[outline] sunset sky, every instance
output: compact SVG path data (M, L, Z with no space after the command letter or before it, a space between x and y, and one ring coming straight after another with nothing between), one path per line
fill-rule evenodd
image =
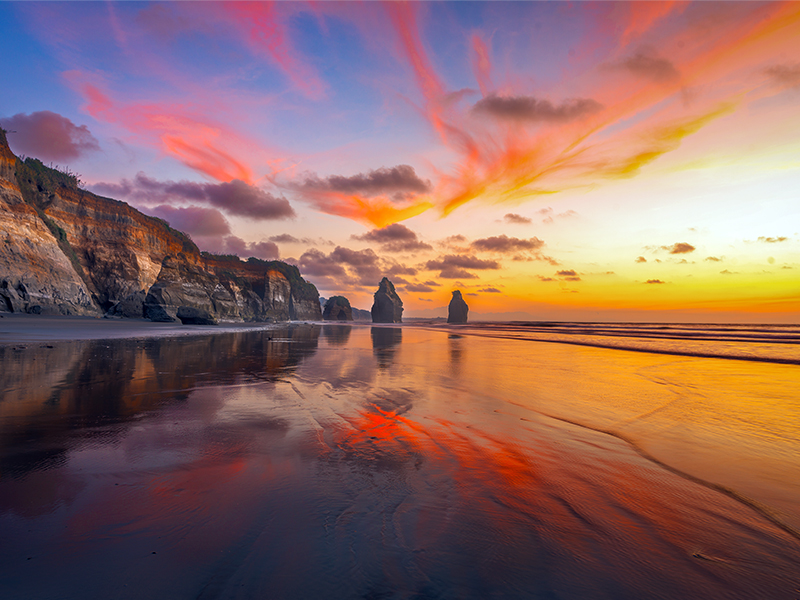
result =
M288 2L270 3L0 2L0 120L14 152L76 170L91 191L127 202L188 232L202 250L290 261L326 296L343 293L355 307L369 309L378 282L385 274L395 283L409 316L445 315L452 289L462 289L472 317L594 320L799 322L800 318L800 2L467 2L467 3Z

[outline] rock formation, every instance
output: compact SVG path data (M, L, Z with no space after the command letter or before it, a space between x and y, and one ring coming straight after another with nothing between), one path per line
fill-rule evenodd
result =
M99 196L79 188L76 175L53 169L30 157L21 162L9 149L4 131L0 128L0 311L88 315L176 320L181 306L206 312L211 320L279 321L288 320L322 320L317 289L301 277L297 267L278 261L240 260L236 257L220 257L200 252L190 238L159 219L142 214L125 203Z
M388 278L384 277L381 281L378 289L374 295L374 302L371 311L372 323L402 323L403 304L392 283Z
M4 131L0 128L0 312L24 312L38 314L101 315L100 311L93 301L89 290L76 268L76 264L64 251L65 241L64 232L39 210L25 201L15 174L17 160L8 147Z
M468 306L463 299L461 293L458 289L452 292L452 298L449 304L448 311L448 316L447 323L466 323L468 319Z
M353 321L352 309L349 300L343 296L333 296L327 300L323 312L323 320L332 321Z

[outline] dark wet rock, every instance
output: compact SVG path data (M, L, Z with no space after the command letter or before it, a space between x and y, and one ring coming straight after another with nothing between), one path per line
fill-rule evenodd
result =
M109 309L104 316L107 318L122 318L141 319L144 315L144 303L147 294L145 290L140 290L129 295Z
M378 289L374 295L374 303L371 310L372 323L402 323L403 304L392 283L388 278L384 277L381 281Z
M180 306L176 313L177 318L185 325L218 325L217 321L208 311L186 306Z
M457 290L452 292L452 298L449 305L447 323L466 323L468 319L468 306L462 296L461 291Z
M323 313L323 320L330 321L353 321L352 309L349 300L343 296L333 296L326 301Z

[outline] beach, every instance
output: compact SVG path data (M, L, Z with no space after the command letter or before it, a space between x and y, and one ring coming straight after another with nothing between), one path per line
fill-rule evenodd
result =
M251 326L189 327L91 319L16 320L0 320L0 566L0 595L4 598L648 598L797 598L800 593L800 366L784 361L786 349L749 351L737 333L738 356L711 359L663 346L623 350L580 338L537 340L508 327L382 326L299 323ZM732 353L724 341L707 340L719 355ZM769 345L762 330L752 344ZM618 334L606 345L623 344Z

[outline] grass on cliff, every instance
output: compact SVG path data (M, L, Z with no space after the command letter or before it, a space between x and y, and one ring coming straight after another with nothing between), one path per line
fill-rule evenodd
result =
M292 289L297 299L318 301L319 295L317 288L311 283L303 279L297 266L290 265L282 261L276 260L267 261L253 257L248 258L247 261L242 261L237 255L227 254L214 254L205 251L201 253L203 257L212 259L218 262L228 263L232 263L232 266L240 265L244 263L251 266L265 271L274 270L278 271L284 275L290 283ZM239 278L232 273L227 273L227 275L238 282Z
M42 200L43 196L47 198L61 188L78 190L81 182L77 175L68 170L63 171L45 166L40 160L28 157L24 161L19 158L16 162L16 168L15 175L24 201L34 208L40 218L55 237L60 248L70 261L75 270L84 282L88 283L86 275L76 253L69 243L65 230L48 217L44 211L48 203Z

